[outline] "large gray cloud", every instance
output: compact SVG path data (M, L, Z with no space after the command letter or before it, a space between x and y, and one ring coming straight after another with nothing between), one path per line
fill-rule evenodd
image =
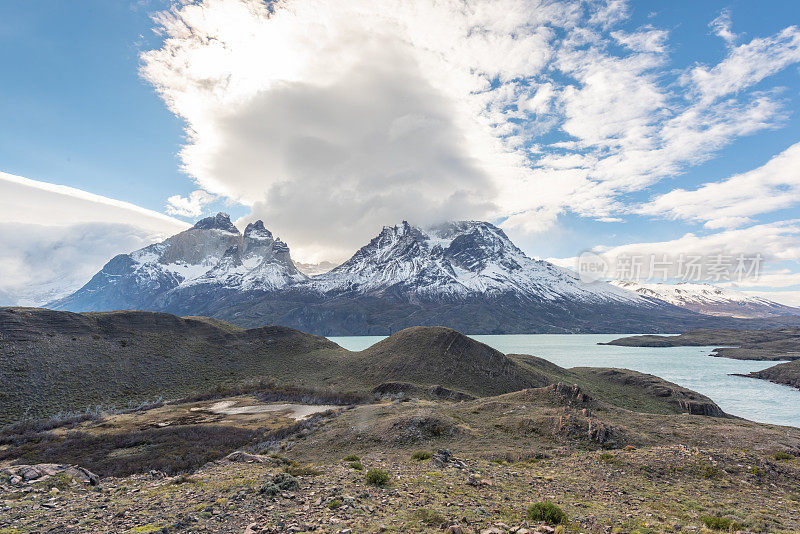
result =
M462 149L464 141L452 121L450 105L409 65L403 65L403 58L380 57L374 64L360 63L344 74L338 82L322 87L300 82L287 82L257 95L220 121L218 134L226 139L226 145L210 158L214 165L210 171L219 176L237 176L240 181L251 183L256 196L267 172L276 174L262 198L253 204L251 218L262 218L280 235L294 243L333 243L327 249L340 258L370 238L380 226L406 219L419 224L469 217L483 217L492 212L493 182Z
M186 120L188 140L181 153L184 168L204 190L245 204L288 240L300 257L341 259L382 225L408 218L424 224L435 218L469 217L498 219L513 233L547 230L564 211L611 221L632 211L628 196L705 161L736 139L778 125L787 114L778 94L754 89L766 78L800 61L800 29L794 27L735 46L732 40L719 40L726 57L716 65L695 64L682 70L669 65L669 31L653 27L625 28L631 10L626 0L405 0L332 2L324 0L289 0L272 4L257 0L197 0L181 3L156 19L166 39L160 48L144 53L142 71L174 113Z

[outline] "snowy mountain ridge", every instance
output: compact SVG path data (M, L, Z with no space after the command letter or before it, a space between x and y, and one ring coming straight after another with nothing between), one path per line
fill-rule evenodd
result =
M573 272L544 261L529 258L496 226L482 221L462 221L440 224L423 230L406 222L385 228L343 264L325 273L310 277L299 271L291 258L289 247L269 231L261 220L248 224L243 234L232 224L228 215L221 213L197 222L192 228L153 245L114 258L87 284L72 295L54 303L55 307L65 309L192 309L192 303L208 302L234 294L269 293L286 290L327 298L342 295L398 296L407 299L444 300L506 296L540 302L566 301L627 304L648 307L653 302L646 297L602 282L584 284Z
M273 237L260 220L248 225L243 235L233 224L227 214L220 214L200 220L191 228L162 241L127 254L121 254L113 258L85 285L72 294L49 305L57 309L81 310L158 309L158 300L171 293L184 291L188 288L225 288L239 290L277 290L289 285L307 280L306 276L299 272L290 258L288 246L281 240Z
M707 315L726 316L745 318L760 318L784 315L800 315L800 309L778 303L761 297L749 295L735 289L722 287L711 284L686 282L674 284L658 283L644 283L636 281L612 281L611 284L647 297L658 299L667 303Z
M501 229L489 223L478 221L462 221L446 223L423 229L411 225L405 221L397 226L385 226L380 234L354 254L352 258L329 272L312 278L307 284L314 289L324 293L354 292L364 294L392 291L411 294L427 298L465 296L471 294L490 294L513 293L525 298L549 300L569 299L584 301L615 301L648 305L648 300L626 290L602 282L584 284L573 271L558 267L548 262L529 258L509 239Z

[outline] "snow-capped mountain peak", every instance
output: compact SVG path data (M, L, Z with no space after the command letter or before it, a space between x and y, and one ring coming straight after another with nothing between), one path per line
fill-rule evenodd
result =
M163 241L133 252L115 257L84 286L72 295L53 304L55 308L78 309L157 309L159 299L184 298L189 293L201 290L207 292L213 288L272 291L294 283L305 281L307 277L298 271L291 259L288 246L265 228L261 220L248 225L243 234L234 226L226 213L219 214L199 220L193 227Z
M471 294L513 294L522 298L554 300L564 299L625 301L648 304L647 300L635 294L603 283L583 284L574 273L546 262L528 258L497 226L481 221L456 221L421 229L405 221L398 225L384 227L380 234L359 250L351 259L327 273L316 277L310 282L314 288L323 293L341 292L370 293L390 292L409 295L415 298L462 298Z
M272 233L264 227L263 221L259 220L253 223L249 223L246 227L243 236L247 238L260 241L267 240L271 241L274 240Z
M698 283L684 282L675 284L659 283L644 283L636 281L613 281L612 284L647 297L658 299L689 310L709 315L749 318L769 317L783 315L800 315L800 309L788 306L760 297L749 295L735 289L723 287L707 283Z

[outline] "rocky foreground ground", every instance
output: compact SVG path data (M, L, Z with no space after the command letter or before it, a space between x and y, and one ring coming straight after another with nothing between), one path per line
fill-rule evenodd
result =
M7 314L16 340L5 353L12 377L1 381L19 408L36 402L43 414L66 408L62 399L80 391L113 405L36 420L19 419L0 402L12 424L0 429L0 534L85 532L134 533L158 532L261 533L294 532L369 533L376 532L513 533L800 532L800 429L751 422L728 415L709 398L660 378L624 369L562 368L535 356L504 354L450 329L422 327L402 331L360 353L349 352L324 339L279 327L245 331L213 321L144 314L57 315L17 311ZM183 385L164 394L184 397L113 410L114 404L141 390L162 392L152 374ZM116 365L132 361L125 381L114 381ZM23 361L36 368L13 380Z
M800 532L800 462L788 455L766 456L739 450L703 450L677 446L625 450L564 453L512 462L475 458L460 459L441 451L421 461L403 455L374 453L319 465L296 463L285 457L238 454L210 463L193 474L168 477L159 472L100 480L96 485L62 474L31 483L4 480L0 492L0 532L6 534L28 532L217 532L221 533L324 532L473 532L477 533L574 532L710 532L708 526L726 531ZM566 521L560 526L526 518L528 506L542 500L554 503L566 513ZM364 473L371 469L384 469L390 478L383 486L368 483Z

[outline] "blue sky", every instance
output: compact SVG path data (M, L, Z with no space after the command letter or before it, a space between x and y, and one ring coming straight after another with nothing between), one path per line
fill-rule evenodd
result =
M13 1L0 3L0 63L7 75L0 87L0 115L4 118L0 132L0 170L34 179L63 184L113 198L121 199L158 211L163 211L166 197L175 194L185 194L194 189L190 180L180 169L180 162L176 155L184 140L183 121L169 112L150 84L139 76L139 52L159 45L160 38L153 31L152 13L169 8L170 2L164 0L122 1L82 0L79 4L59 1L29 2ZM242 215L246 210L233 208L232 213Z
M608 249L643 243L675 242L690 232L702 236L800 219L798 203L749 215L747 222L727 227L714 226L668 207L654 213L641 207L675 189L693 189L756 169L800 141L800 80L794 59L724 95L746 107L762 94L776 108L761 126L746 134L726 134L721 145L651 180L650 185L633 187L620 176L598 179L588 170L588 180L610 184L596 203L581 196L582 184L560 191L568 175L545 174L564 165L564 158L526 178L526 168L539 168L542 155L603 157L616 150L607 139L592 140L591 126L564 126L570 120L614 120L614 101L592 117L570 116L567 86L586 89L585 65L570 73L564 62L585 61L586 51L595 48L609 58L640 56L653 64L633 74L671 95L657 110L664 117L689 109L682 97L694 89L684 78L697 65L710 71L744 45L777 35L800 20L800 3L792 1L588 1L574 18L511 11L507 18L519 17L520 25L483 50L480 42L445 65L448 78L437 74L430 50L464 50L458 34L434 39L437 19L457 27L460 15L431 10L426 21L410 19L399 7L395 27L407 27L398 47L390 31L365 17L363 25L344 9L323 14L299 1L295 15L267 19L242 16L240 0L206 0L209 20L186 7L168 21L153 18L171 5L167 0L50 2L9 1L0 4L0 61L4 74L0 90L0 171L38 181L61 184L165 214L169 197L207 191L187 212L170 214L183 222L223 208L237 218L263 217L305 260L342 259L381 226L405 218L425 224L435 214L506 221L505 230L532 256L568 259L593 246ZM428 152L410 144L379 146L365 141L365 133L396 122L397 117L436 122ZM552 54L538 67L535 59L493 67L479 63L506 46L516 46L527 31L531 39L530 49L513 48L500 63L517 52ZM523 112L515 107L549 82L556 94L547 111ZM664 31L662 50L643 52L627 48L620 36L655 34ZM484 93L485 109L473 117L477 82L462 75L467 69L495 80L495 90ZM224 53L180 35L178 22L197 24L198 34L228 45ZM499 155L529 153L527 164L497 167ZM775 268L798 272L796 258L772 254ZM504 32L496 20L476 20L469 19L489 32ZM577 29L587 32L583 44L564 45ZM772 232L774 250L795 243ZM579 148L553 148L553 143L582 139ZM505 147L482 154L490 139L500 139ZM466 201L445 199L452 189L464 189ZM386 74L383 54L391 53L398 63ZM728 41L718 30L727 20L733 37ZM527 136L508 127L540 129ZM415 33L414 25L433 24L432 29ZM188 59L200 73L180 67ZM403 150L412 150L414 162L406 162ZM199 88L198 75L213 81ZM636 116L621 128L636 128ZM172 37L174 48L164 46L164 37ZM495 198L483 198L488 190L496 190ZM522 150L511 145L519 137ZM351 113L342 120L333 113Z

